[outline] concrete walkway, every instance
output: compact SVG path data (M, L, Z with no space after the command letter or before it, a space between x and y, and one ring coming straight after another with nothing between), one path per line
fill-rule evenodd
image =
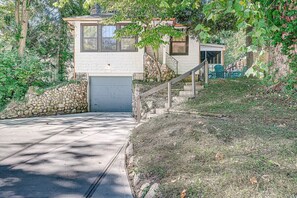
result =
M131 190L128 181L124 165L124 146L126 142L130 131L135 125L135 120L128 115L119 113L113 114L88 113L83 114L60 116L0 121L0 197L55 197L60 198L64 197L71 198L82 197L115 198L119 197L128 198L132 197Z

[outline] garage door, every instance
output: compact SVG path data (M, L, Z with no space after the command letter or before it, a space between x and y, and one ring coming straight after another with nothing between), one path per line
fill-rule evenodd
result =
M90 77L90 110L93 112L132 112L132 77Z

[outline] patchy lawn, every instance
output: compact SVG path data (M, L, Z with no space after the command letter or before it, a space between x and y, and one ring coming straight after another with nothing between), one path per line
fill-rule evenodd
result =
M203 112L203 115L210 114L222 114L222 117L193 115L189 114L170 114L159 117L148 122L135 129L132 135L132 140L134 147L135 156L138 160L138 166L135 171L141 173L144 179L154 182L160 182L162 197L181 197L181 192L186 189L186 197L293 197L297 197L297 102L296 98L274 94L264 94L264 89L257 80L249 79L238 79L236 80L219 80L211 81L209 86L200 93L198 98L188 102L184 108L192 111Z

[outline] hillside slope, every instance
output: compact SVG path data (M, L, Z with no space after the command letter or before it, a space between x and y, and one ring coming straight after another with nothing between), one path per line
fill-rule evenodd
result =
M297 100L291 97L277 94L265 94L265 90L257 80L243 78L234 80L219 80L211 81L209 86L199 93L199 97L187 103L184 108L185 111L198 112L193 114L166 114L144 124L134 130L131 138L134 146L135 159L137 159L137 167L133 167L134 171L140 173L142 180L139 185L145 182L157 182L161 184L160 192L164 198L181 197L181 193L184 189L187 197L293 197L297 195L297 105Z

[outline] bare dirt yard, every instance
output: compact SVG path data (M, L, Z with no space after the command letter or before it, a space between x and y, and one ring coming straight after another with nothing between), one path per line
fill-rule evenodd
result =
M141 182L137 185L138 189L144 183L160 183L159 196L171 198L178 197L235 197L297 197L297 103L296 96L273 93L267 94L260 82L256 80L243 78L234 80L215 80L210 82L209 86L200 92L197 98L186 103L183 108L185 113L171 113L160 116L145 123L134 130L131 138L134 148L134 157L137 165L129 168L140 175ZM186 114L189 110L193 114Z

